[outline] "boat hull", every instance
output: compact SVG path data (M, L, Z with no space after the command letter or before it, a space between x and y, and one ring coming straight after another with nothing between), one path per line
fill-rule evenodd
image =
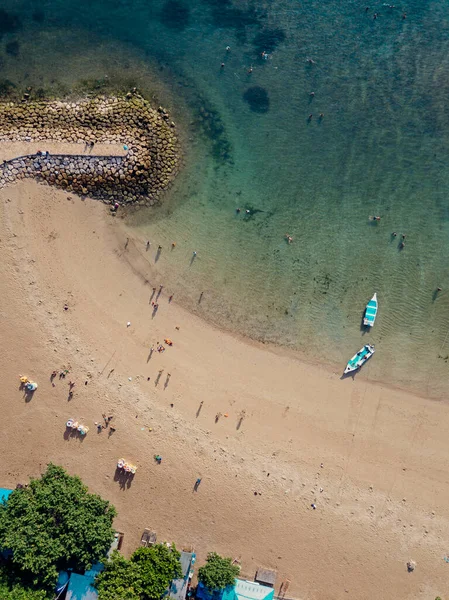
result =
M364 326L371 327L374 325L378 309L377 294L376 292L368 303L366 307L363 322Z
M374 354L375 350L374 345L367 344L349 360L343 374L346 374L356 371L361 368L370 357Z

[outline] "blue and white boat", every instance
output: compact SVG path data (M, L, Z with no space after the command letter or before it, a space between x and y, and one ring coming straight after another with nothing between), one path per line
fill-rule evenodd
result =
M349 360L345 369L344 374L354 371L361 368L370 357L374 354L375 350L374 345L367 344Z
M365 310L365 316L364 314L363 324L366 326L372 327L374 324L377 315L378 307L377 297L377 293L376 292L368 303Z

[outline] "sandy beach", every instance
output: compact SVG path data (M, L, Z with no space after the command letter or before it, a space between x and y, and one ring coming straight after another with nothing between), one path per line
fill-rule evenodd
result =
M241 560L242 575L251 579L258 565L273 568L278 572L276 588L288 578L291 582L287 596L303 599L432 599L447 592L449 566L443 559L449 551L449 456L447 452L449 421L447 405L367 381L369 362L358 377L341 380L341 374L303 361L298 356L276 348L249 342L215 328L176 304L176 289L162 288L155 314L151 304L152 290L165 285L157 273L166 253L186 253L179 242L175 248L163 247L158 263L154 260L159 241L139 239L100 202L80 198L31 181L23 181L0 191L1 306L0 333L2 339L0 404L4 423L0 446L4 466L0 486L11 487L41 473L50 460L81 476L91 489L111 501L119 511L115 527L125 533L124 550L129 555L137 546L144 527L152 527L160 540L174 541L178 547L193 544L201 562L211 550ZM116 461L121 456L139 466L133 481L122 489L114 478ZM74 417L91 428L84 440L65 438L65 421ZM18 387L21 374L40 384L33 398L27 403ZM52 386L50 373L67 367L69 379L75 382L73 399L68 399L68 381L57 377ZM103 412L112 416L116 432L97 432L94 423L101 421ZM408 574L406 562L416 561L416 571ZM203 478L197 492L192 491L197 477ZM159 342L167 348L162 354L155 350ZM160 466L153 459L154 453L163 456Z

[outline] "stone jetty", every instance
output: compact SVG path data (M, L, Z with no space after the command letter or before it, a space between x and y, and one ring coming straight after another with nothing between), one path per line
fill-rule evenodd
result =
M38 181L64 189L69 192L92 197L111 203L135 203L152 205L160 200L162 195L170 186L179 169L179 147L174 124L165 108L153 109L146 100L137 94L129 93L125 98L111 97L100 97L72 102L57 101L45 102L0 103L0 141L42 141L42 149L40 153L15 158L0 165L0 188L24 178L34 178ZM45 151L45 140L55 142L67 142L83 144L88 147L96 143L120 144L127 148L126 156L54 155Z

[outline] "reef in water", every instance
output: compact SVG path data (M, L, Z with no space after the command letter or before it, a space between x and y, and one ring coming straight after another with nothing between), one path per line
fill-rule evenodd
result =
M247 89L243 95L243 99L247 102L251 110L258 113L264 113L268 112L270 103L268 94L265 88L259 86L255 86Z
M175 30L182 31L188 26L190 19L190 10L189 6L177 0L167 0L162 9L160 17L161 23L167 27Z
M3 9L0 9L0 38L5 34L9 33L13 33L21 27L21 21L18 16L8 12Z

